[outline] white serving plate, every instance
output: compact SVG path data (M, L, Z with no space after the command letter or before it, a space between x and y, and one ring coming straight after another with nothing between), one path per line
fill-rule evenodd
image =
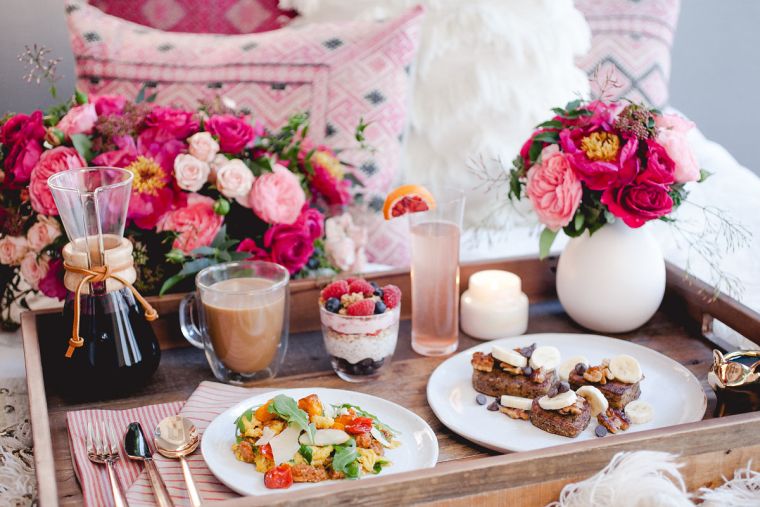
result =
M438 366L429 379L427 390L428 402L436 415L448 428L474 443L500 452L533 450L596 438L593 431L597 424L593 416L588 428L574 439L548 433L535 427L528 421L512 419L500 412L490 412L485 407L495 399L489 396L486 406L476 404L477 393L471 384L472 370L470 359L474 352L489 353L495 344L510 349L534 344L558 347L563 359L576 355L584 355L592 365L600 364L602 359L621 354L631 355L639 361L645 378L641 382L641 398L654 406L654 419L648 423L632 426L623 434L702 420L706 409L707 400L699 380L681 364L651 349L623 340L595 335L548 333L520 336L485 342L453 356ZM603 438L615 438L614 434Z
M231 448L235 441L235 419L247 409L264 403L279 393L297 400L310 394L317 394L322 402L334 404L351 403L375 415L382 421L401 433L396 438L402 443L398 448L386 450L386 457L393 463L378 475L365 475L360 480L369 480L391 474L432 467L436 464L438 457L438 443L435 434L424 420L412 412L394 403L374 396L351 391L321 388L301 388L277 390L251 397L235 405L218 416L211 422L202 436L201 449L203 457L212 473L223 483L241 495L263 495L306 488L317 487L321 484L331 484L337 481L293 484L288 490L268 489L264 486L264 474L257 472L254 465L236 460Z

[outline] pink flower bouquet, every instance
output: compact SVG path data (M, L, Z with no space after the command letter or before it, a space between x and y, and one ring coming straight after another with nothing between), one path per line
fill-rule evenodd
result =
M134 174L126 234L134 242L139 291L148 294L190 288L194 274L212 263L251 258L270 260L284 265L293 276L303 276L320 269L340 270L328 255L324 244L325 216L338 215L354 200L350 188L353 182L333 150L309 139L307 115L295 115L280 131L272 131L241 112L231 110L218 100L202 105L196 112L155 105L141 95L134 101L118 96L88 97L78 92L70 102L45 112L9 115L0 120L0 179L0 306L3 324L11 324L9 307L15 302L23 306L26 296L38 291L50 297L64 298L61 249L66 239L46 180L54 173L84 166L112 166L125 168Z
M650 220L672 220L670 214L687 198L686 183L703 180L710 174L699 168L695 157L688 145L686 135L695 124L675 115L664 115L658 111L635 104L606 103L601 101L584 102L577 99L562 108L555 108L553 118L541 124L524 144L509 174L510 182L509 197L515 199L527 196L544 228L540 241L541 258L546 256L558 231L562 230L570 237L577 237L587 230L592 234L606 224L619 219L632 228L640 227Z

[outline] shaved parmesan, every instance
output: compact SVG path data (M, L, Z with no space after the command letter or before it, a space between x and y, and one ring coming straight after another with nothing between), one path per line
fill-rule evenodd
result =
M272 451L275 465L279 465L291 460L300 447L299 436L302 430L295 425L291 425L274 437L269 441Z
M392 446L383 433L379 430L373 425L373 426L370 432L373 437L380 442L383 446L387 448L391 448Z
M262 446L268 444L277 433L269 427L264 427L263 429L262 436L254 444L258 446Z

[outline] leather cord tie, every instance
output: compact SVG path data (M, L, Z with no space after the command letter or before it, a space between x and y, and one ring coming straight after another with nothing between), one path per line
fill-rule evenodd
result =
M64 357L71 358L75 349L83 346L84 342L81 336L79 336L80 312L80 298L82 287L87 283L94 283L103 282L110 278L114 279L129 289L142 306L146 320L153 321L158 318L158 313L142 295L137 290L134 286L123 278L113 273L110 266L100 266L89 268L85 268L74 266L64 262L63 266L67 271L85 276L78 283L75 292L72 335L69 341L69 346Z

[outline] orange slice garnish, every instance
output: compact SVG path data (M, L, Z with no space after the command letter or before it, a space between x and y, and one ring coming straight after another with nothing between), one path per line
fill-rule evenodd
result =
M432 194L422 186L413 184L407 184L399 187L390 192L387 196L383 208L384 219L389 220L406 214L427 211L435 208L435 200Z

